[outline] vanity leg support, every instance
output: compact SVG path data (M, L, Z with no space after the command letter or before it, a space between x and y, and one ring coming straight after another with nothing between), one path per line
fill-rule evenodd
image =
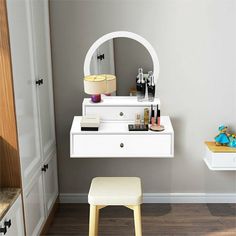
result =
M98 228L98 224L99 210L96 205L90 205L90 211L89 226L89 236L97 236Z
M135 232L135 236L142 236L142 232L141 217L141 208L140 206L142 205L135 205L134 207L133 205L134 216Z

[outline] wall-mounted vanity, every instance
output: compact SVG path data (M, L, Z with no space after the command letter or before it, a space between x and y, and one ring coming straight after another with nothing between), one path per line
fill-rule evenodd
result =
M135 119L135 113L143 114L145 108L150 109L152 104L155 110L157 106L160 108L160 101L156 93L154 101L145 100L141 102L137 100L137 96L102 96L102 101L98 103L93 103L89 98L85 98L83 102L83 116L91 115L99 115L101 122L98 131L82 131L80 123L82 116L75 116L72 125L70 133L70 156L73 158L93 158L102 157L106 158L123 157L131 157L135 158L146 157L158 158L163 157L169 158L174 157L174 133L170 118L167 116L161 116L161 124L166 128L162 131L158 132L154 132L150 130L146 131L129 131L128 124L133 124ZM134 40L149 53L153 65L146 65L147 70L152 69L156 85L159 72L159 63L157 55L154 49L150 43L142 37L134 33L122 31L118 31L107 34L97 40L90 48L86 56L84 66L84 72L85 76L95 73L103 74L114 73L118 77L116 81L123 80L120 84L126 84L125 80L129 80L127 84L131 85L130 80L136 81L137 70L134 70L121 77L120 79L114 71L120 71L118 63L113 63L107 62L107 66L104 67L100 65L100 58L116 58L116 54L117 50L111 49L114 45L114 40L124 39ZM135 57L132 61L132 68L134 65ZM143 65L137 64L136 69ZM117 92L119 95L119 85ZM107 43L107 47L103 45ZM106 69L101 71L101 68Z

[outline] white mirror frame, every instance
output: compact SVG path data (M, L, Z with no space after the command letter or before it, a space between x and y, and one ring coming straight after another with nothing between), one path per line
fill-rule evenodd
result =
M129 38L137 41L145 47L150 54L153 62L153 73L155 81L156 84L159 74L159 62L158 57L155 50L152 46L146 39L139 35L131 32L125 31L115 31L117 32L112 32L105 35L101 37L93 43L93 44L88 51L85 58L84 65L84 76L90 75L90 65L92 58L93 55L97 48L98 48L105 42L111 39L121 37Z

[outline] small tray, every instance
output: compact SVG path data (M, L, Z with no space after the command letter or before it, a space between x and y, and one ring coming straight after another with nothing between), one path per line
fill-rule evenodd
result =
M148 125L142 124L129 124L128 127L129 131L148 131L149 129Z

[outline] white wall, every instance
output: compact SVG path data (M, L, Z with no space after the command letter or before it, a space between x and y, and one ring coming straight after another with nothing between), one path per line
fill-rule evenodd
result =
M142 178L144 192L161 193L191 192L196 193L236 193L236 172L214 172L209 170L202 160L204 153L204 140L211 140L217 132L218 125L224 123L230 125L236 130L236 21L236 9L234 0L136 0L112 0L108 1L102 0L78 1L66 0L50 0L53 62L57 140L58 148L60 192L65 193L84 193L88 192L90 181L95 176L138 176ZM116 30L126 30L134 32L146 38L154 47L158 53L160 64L160 76L158 84L158 93L162 103L163 113L171 116L175 132L175 158L170 160L162 159L94 159L90 160L82 159L69 159L69 132L73 117L81 114L81 104L84 97L82 80L83 76L83 64L86 53L93 42L102 35Z

